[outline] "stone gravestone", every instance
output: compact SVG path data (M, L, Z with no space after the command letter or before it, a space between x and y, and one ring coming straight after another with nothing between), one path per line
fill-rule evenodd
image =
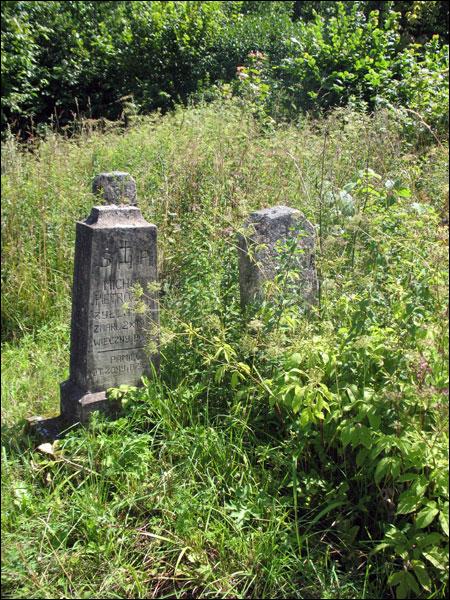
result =
M142 375L151 375L151 362L158 370L159 356L157 348L159 315L156 293L149 285L157 281L157 227L146 222L136 204L136 184L126 172L102 173L93 180L93 191L97 196L102 195L106 204L94 206L89 217L84 221L77 222L73 288L69 379L61 384L61 416L67 423L86 422L91 412L97 410L113 415L118 409L118 404L106 399L106 389L124 384L140 386ZM136 309L136 300L139 295L139 309Z
M315 228L304 216L300 211L286 206L276 206L252 212L244 225L244 233L239 235L238 241L239 263L239 277L241 304L244 309L249 304L262 302L264 295L264 282L274 279L279 265L280 256L286 241L296 239L296 252L290 257L291 265L291 270L295 270L299 276L298 285L299 303L307 308L316 303L318 295L318 282L315 264Z
M139 386L142 375L151 375L151 365L159 369L158 335L159 316L156 286L152 285L157 281L157 227L145 221L136 203L136 184L126 172L102 173L93 181L93 192L107 204L95 205L86 221L77 222L73 288L69 379L61 384L61 415L53 418L33 417L27 419L28 428L43 439L54 440L69 426L78 422L85 423L92 411L97 410L110 415L116 415L121 405L106 398L106 389L124 384Z

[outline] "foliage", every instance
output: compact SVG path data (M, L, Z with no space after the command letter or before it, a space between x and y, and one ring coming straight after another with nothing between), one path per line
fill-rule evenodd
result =
M448 38L440 24L444 4L439 2L301 2L210 2L84 1L80 2L18 1L8 0L2 4L2 131L9 126L25 135L35 135L35 123L50 122L58 128L72 122L75 117L122 119L126 125L138 114L158 109L165 111L190 98L214 96L214 86L233 83L238 68L255 68L247 59L257 53L265 54L264 77L269 88L266 94L266 109L272 118L295 119L300 111L318 111L351 103L372 108L379 99L420 112L427 125L445 130L448 101L445 78L448 73L448 57L444 43ZM122 105L131 101L132 112Z
M368 170L344 187L346 200L354 203L350 216L334 211L329 215L327 245L346 240L337 246L342 257L340 282L328 291L319 322L307 324L299 311L296 295L289 301L287 281L278 280L284 296L281 315L272 296L247 327L250 338L244 345L242 325L230 313L205 334L208 321L203 320L202 332L190 321L181 331L188 336L190 357L196 352L207 369L215 368L211 375L230 405L243 409L246 421L255 419L265 400L274 410L295 462L294 503L299 515L295 523L300 550L303 545L302 532L310 527L302 520L299 505L316 514L314 522L339 509L338 525L341 544L352 544L352 539L383 539L372 551L389 553L388 585L395 589L397 599L431 593L444 594L448 579L445 549L448 543L448 422L446 404L448 396L448 340L445 325L437 320L432 328L428 325L441 308L447 276L432 267L434 251L422 246L418 255L414 241L429 238L438 223L430 210L410 200L411 191L392 179L382 182L375 172ZM321 260L324 282L336 271L336 257ZM418 227L417 212L428 216ZM209 396L215 395L210 385ZM365 285L355 284L355 278Z
M117 119L120 115L121 97L133 95L137 105L148 111L158 107L165 108L195 89L203 53L221 29L222 13L219 2L5 2L2 11L2 50L5 54L2 115L3 122L25 115L34 115L38 121L51 117L60 125L81 112L92 119L101 116ZM26 38L26 44L21 45L21 38Z
M381 104L399 105L411 114L418 116L429 130L430 126L444 134L448 128L448 47L441 46L437 35L423 46L419 44L410 45L402 50L399 22L400 13L392 12L381 21L379 13L373 10L367 18L358 9L357 3L349 10L341 3L336 3L334 15L327 17L317 15L313 20L306 24L299 23L291 36L283 41L284 48L279 59L266 61L256 72L251 60L247 67L241 67L238 76L242 79L243 68L252 69L252 73L264 80L265 96L262 100L267 113L286 118L290 118L302 110L318 111L338 105L352 105L371 109Z
M294 3L294 18L308 21L313 20L316 14L328 17L335 16L339 10L338 4L342 4L348 13L357 5L358 10L367 16L373 11L379 11L382 25L390 17L390 13L397 12L401 15L400 25L404 42L417 41L423 42L430 39L433 35L437 34L448 43L449 8L447 3L439 1L428 1L376 0L347 2L321 1L300 0Z

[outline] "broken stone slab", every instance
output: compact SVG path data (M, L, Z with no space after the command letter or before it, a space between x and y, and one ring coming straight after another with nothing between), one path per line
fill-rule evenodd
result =
M285 206L277 206L256 211L250 214L244 225L244 232L238 236L239 278L241 305L243 309L248 305L261 303L264 299L264 283L273 280L279 271L283 253L289 254L289 269L295 271L298 275L298 282L297 286L299 304L306 309L317 303L318 293L318 282L315 264L315 228L299 210ZM287 248L287 242L295 240L295 252Z
M35 437L44 442L52 442L57 439L61 439L71 427L62 416L47 418L40 416L34 416L26 418L25 432Z

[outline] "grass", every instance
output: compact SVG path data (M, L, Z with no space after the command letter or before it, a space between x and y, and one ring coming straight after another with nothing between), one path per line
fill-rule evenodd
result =
M445 310L447 294L445 229L440 223L445 209L448 161L443 144L420 149L408 142L391 112L380 112L371 117L339 109L326 119L263 129L245 106L232 100L151 117L129 130L87 131L72 140L51 134L27 153L8 140L3 151L3 233L2 488L2 581L4 597L130 598L199 597L256 598L372 598L401 596L438 598L445 594L447 577L441 558L445 535L447 453L448 353ZM22 432L25 415L58 413L59 385L67 376L74 221L88 215L92 202L89 185L96 173L117 169L131 172L138 184L138 202L146 219L158 225L162 315L162 376L124 398L125 416L110 424L98 417L89 428L72 432L46 455ZM321 309L308 318L299 315L287 281L282 303L275 297L248 321L239 314L235 236L249 210L282 203L301 209L313 223L322 225L317 259L322 281ZM301 390L301 398L290 394L292 381ZM408 492L415 502L403 513ZM378 543L392 544L374 554ZM414 579L401 579L403 570Z
M345 597L374 597L364 591L364 573L347 573L313 535L300 555L294 543L289 503L273 494L276 488L272 469L261 460L266 448L240 419L225 414L209 422L202 414L194 421L181 414L179 399L192 394L190 390L176 390L167 395L161 389L148 391L155 421L152 433L138 431L125 419L110 425L98 424L88 432L79 433L64 441L51 459L38 455L29 440L14 436L15 442L7 438L3 474L6 493L3 508L4 528L4 594L8 597L127 597Z

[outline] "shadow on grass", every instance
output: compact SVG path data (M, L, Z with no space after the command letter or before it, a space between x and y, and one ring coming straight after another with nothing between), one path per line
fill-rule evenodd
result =
M11 425L1 424L1 433L2 445L10 454L21 454L28 450L33 450L40 444L46 442L52 442L58 439L62 439L74 427L68 425L60 416L46 419L40 417L36 417L32 419L21 419Z

